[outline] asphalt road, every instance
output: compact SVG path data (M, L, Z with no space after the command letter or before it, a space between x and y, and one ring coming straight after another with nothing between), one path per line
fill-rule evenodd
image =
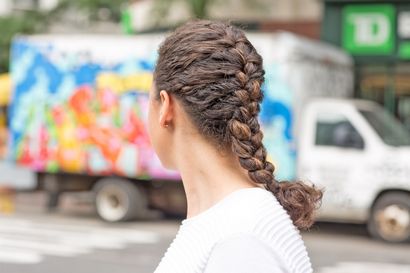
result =
M88 273L92 272L105 273L119 272L124 273L144 273L153 272L161 257L176 233L179 223L178 219L168 220L153 219L136 222L111 224L103 222L96 218L94 212L86 206L71 207L66 203L64 209L54 213L47 213L29 206L24 208L19 207L16 213L9 215L0 215L0 273ZM348 225L319 223L310 231L303 234L315 271L321 273L410 273L410 244L404 245L395 245L374 241L367 237L365 227L358 225Z

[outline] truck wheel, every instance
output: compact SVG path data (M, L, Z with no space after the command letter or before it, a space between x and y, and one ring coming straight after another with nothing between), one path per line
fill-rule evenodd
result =
M370 220L369 218L368 227L369 233L374 237L388 242L399 243L410 241L410 194L402 192L397 192L393 193L387 193L378 198L372 210Z
M105 178L98 181L94 188L95 194L95 205L99 217L108 222L117 222L131 220L143 215L147 207L147 200L145 195L142 190L127 180L118 178Z

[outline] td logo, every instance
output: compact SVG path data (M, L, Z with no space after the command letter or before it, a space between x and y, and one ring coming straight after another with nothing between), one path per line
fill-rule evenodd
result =
M395 13L394 6L390 5L348 5L343 10L343 19L342 24L343 32L342 43L344 48L349 52L353 54L368 55L387 55L392 53L394 49L394 29Z

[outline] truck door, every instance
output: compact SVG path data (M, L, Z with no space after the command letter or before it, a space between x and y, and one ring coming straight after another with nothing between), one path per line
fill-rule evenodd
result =
M362 179L366 179L366 175L363 166L368 160L368 153L366 153L366 142L364 136L351 113L345 109L336 107L325 107L327 108L314 107L314 110L310 113L308 130L300 133L304 143L300 144L299 169L299 176L303 179L310 181L324 188L325 192L319 216L322 218L334 220L341 219L351 219L358 218L355 201L358 193L363 192L358 185Z

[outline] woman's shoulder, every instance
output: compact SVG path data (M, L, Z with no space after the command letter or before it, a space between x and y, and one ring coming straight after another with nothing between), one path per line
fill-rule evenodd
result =
M220 239L212 247L206 267L205 273L222 272L248 272L285 273L309 273L313 272L311 263L305 248L303 242L297 238L289 238L284 245L273 244L269 239L254 233L243 232L243 233L232 234Z
M252 241L253 244L258 245L261 251L266 247L274 253L277 253L279 258L288 269L293 268L288 272L311 272L311 267L309 258L303 241L299 231L293 224L288 214L279 203L272 193L263 189L256 189L252 191L244 192L236 196L236 200L232 200L220 219L224 219L221 225L224 226L224 235L218 242L226 241L233 243L241 243L241 241Z
M234 272L238 273L243 272L253 272L280 273L287 272L285 265L278 254L267 244L252 234L246 233L242 233L229 236L219 241L214 245L206 266L205 273L224 272Z
M204 256L209 255L213 250L229 248L236 245L239 249L245 247L246 243L250 243L257 246L258 251L265 253L276 253L281 261L286 267L296 269L285 272L311 272L310 262L303 242L299 232L292 223L289 216L276 199L272 193L261 188L252 188L248 189L244 189L234 192L206 211L183 222L177 235L176 242L183 249L191 249L199 246ZM248 249L241 249L245 251ZM304 270L297 270L301 268Z
M221 207L221 211L219 213L221 217L225 218L227 223L231 222L232 225L237 225L239 224L244 227L252 228L273 222L286 222L288 225L293 226L289 216L287 213L279 203L274 195L270 192L262 188L252 188L247 190L243 190L232 196L231 200L227 200L225 206Z
M231 193L212 207L198 215L182 221L182 226L188 227L193 225L198 226L205 226L209 228L213 227L221 230L226 229L230 233L244 232L249 231L257 226L268 224L272 222L285 221L288 225L293 226L288 215L272 193L262 188L246 188L237 190Z

